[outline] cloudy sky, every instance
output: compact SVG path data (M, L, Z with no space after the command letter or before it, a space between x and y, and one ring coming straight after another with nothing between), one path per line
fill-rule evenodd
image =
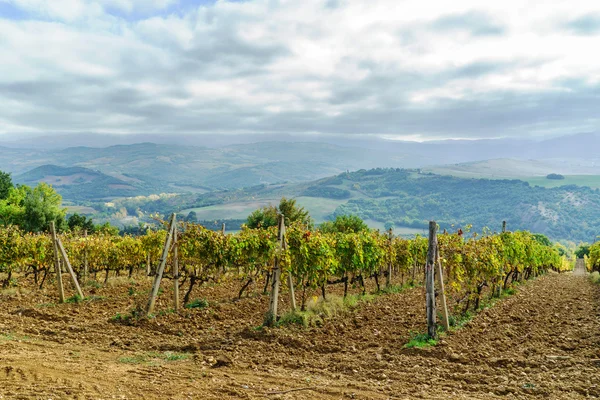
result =
M600 2L587 0L510 0L496 1L466 0L256 0L252 1L166 0L0 0L0 134L92 132L119 133L266 133L374 134L379 136L418 139L504 137L541 137L600 130Z

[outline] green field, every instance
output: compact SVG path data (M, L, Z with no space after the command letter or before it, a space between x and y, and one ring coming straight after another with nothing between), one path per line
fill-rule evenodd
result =
M424 229L413 228L401 226L395 226L393 229L393 234L401 236L413 236L417 234L422 235L428 235L428 230ZM370 219L366 219L364 222L371 228L375 229L379 229L380 231L384 231L385 227L383 222L377 221Z
M565 175L565 180L551 180L544 177L534 177L522 178L522 180L528 181L530 185L535 186L539 186L549 188L558 187L568 185L588 186L588 187L596 189L600 188L600 175Z
M270 204L277 205L280 199L260 199L262 200L243 201L227 204L223 204L198 208L192 208L181 211L181 215L186 215L191 211L195 211L199 220L232 219L246 219L250 213L257 209ZM347 202L347 200L337 200L321 198L300 196L296 198L298 205L308 210L316 223L320 223L326 220L329 215L341 204Z
M250 213L257 209L270 204L278 204L279 200L271 199L272 200L267 199L263 200L249 201L243 201L227 204L222 204L198 208L192 208L181 211L181 215L186 215L191 211L195 211L197 216L198 220L234 219L246 219Z
M593 188L600 188L600 175L594 173L592 167L580 166L573 164L554 163L547 161L502 159L490 160L426 168L422 171L442 175L453 176L461 178L486 179L517 179L529 182L533 186L539 186L549 188L571 185L586 186ZM565 176L565 180L550 180L545 177L551 173L559 173Z
M64 207L67 209L67 213L70 214L78 213L79 214L83 214L90 215L88 214L93 214L97 211L95 209L90 207L84 206L83 206L68 205Z

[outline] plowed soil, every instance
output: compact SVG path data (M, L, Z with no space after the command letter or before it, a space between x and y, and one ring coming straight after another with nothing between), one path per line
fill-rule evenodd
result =
M259 330L269 297L255 293L239 301L231 300L239 286L233 284L202 288L197 294L212 301L206 309L183 310L179 315L165 314L133 326L113 321L116 314L125 312L145 300L150 281L141 278L136 285L122 279L102 288L83 287L87 295L97 296L93 302L57 305L52 289L10 292L0 295L0 398L11 399L343 399L497 399L579 399L600 397L600 287L592 285L585 276L550 274L521 286L514 295L481 312L465 327L448 335L435 347L423 350L402 348L413 332L424 332L425 309L422 289L413 289L397 294L383 295L347 314L329 319L320 327L304 328L296 326ZM169 293L167 288L158 303L158 309L168 309Z

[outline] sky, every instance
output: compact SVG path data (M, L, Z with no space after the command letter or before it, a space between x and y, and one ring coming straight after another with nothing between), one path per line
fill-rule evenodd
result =
M347 135L375 135L387 138L423 140L452 138L545 137L600 130L600 2L585 0L507 0L499 1L463 0L255 0L251 1L163 0L0 0L0 137L47 133L147 133L174 134L215 133L220 134L271 133Z

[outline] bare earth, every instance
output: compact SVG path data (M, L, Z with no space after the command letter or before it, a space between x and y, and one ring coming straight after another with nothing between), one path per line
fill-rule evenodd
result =
M237 302L230 299L240 285L234 284L202 288L197 294L210 300L219 300L206 309L186 310L179 315L166 314L135 327L113 322L110 318L145 299L149 282L132 286L126 279L105 288L86 288L86 295L93 294L104 298L81 304L56 305L52 287L39 291L0 295L0 399L7 399L343 399L530 399L579 399L600 397L600 287L592 285L584 276L550 274L522 286L515 295L482 312L466 327L448 336L436 347L426 350L403 350L412 332L425 330L422 289L414 289L398 294L381 296L350 314L327 321L323 327L307 329L295 327L257 331L269 298L256 294ZM165 290L158 308L167 309L169 291Z

